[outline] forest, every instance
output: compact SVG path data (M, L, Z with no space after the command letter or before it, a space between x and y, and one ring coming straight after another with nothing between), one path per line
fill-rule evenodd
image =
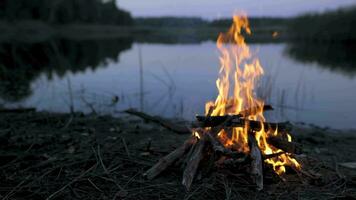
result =
M114 25L129 25L133 23L130 13L118 8L114 0L38 0L0 0L0 19L4 19L7 21L32 20L39 20L47 23L54 24L79 23L113 24Z

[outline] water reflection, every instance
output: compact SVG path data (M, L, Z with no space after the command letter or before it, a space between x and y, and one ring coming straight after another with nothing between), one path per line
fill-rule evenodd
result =
M74 104L75 111L91 112L93 107L99 113L108 113L133 107L155 115L162 115L166 117L182 117L193 120L195 114L204 112L204 105L206 101L212 100L217 96L215 81L217 77L219 65L218 54L215 43L211 41L198 44L162 44L136 43L129 39L91 40L77 41L58 39L47 42L33 44L19 43L14 44L4 43L0 45L0 96L7 106L15 106L36 107L40 110L63 112L69 111L68 104ZM356 94L352 92L356 87L356 79L351 77L354 72L352 66L355 62L348 51L344 58L339 51L337 59L329 58L331 53L325 50L326 56L316 50L324 51L325 48L312 47L293 44L279 43L275 44L252 44L253 53L257 53L266 72L265 76L272 82L273 94L267 101L277 108L282 107L281 113L282 119L276 117L275 121L287 120L311 122L322 126L335 125L339 128L356 128L354 121L356 111L353 104L356 100ZM73 101L69 98L69 82L73 91ZM331 68L337 71L325 70ZM304 53L302 48L306 48Z
M346 76L353 77L356 75L356 43L351 42L347 43L313 43L297 42L293 42L288 45L286 52L290 56L298 61L308 64L315 62L319 64L318 66L325 68L338 73L341 73Z
M3 100L12 102L19 101L29 96L32 92L30 87L31 83L41 74L46 74L47 78L51 79L54 75L62 77L68 72L77 73L85 71L87 69L95 70L100 66L104 66L109 62L119 62L119 54L125 50L131 49L132 39L128 38L122 39L112 39L90 40L74 41L76 40L54 39L50 41L36 43L21 43L13 42L0 44L0 95Z

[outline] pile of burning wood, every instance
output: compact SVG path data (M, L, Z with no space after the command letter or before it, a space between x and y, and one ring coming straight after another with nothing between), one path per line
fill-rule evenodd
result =
M243 14L233 16L233 23L228 32L220 34L217 40L217 46L220 51L220 75L216 82L218 95L215 101L206 103L205 116L197 116L197 120L189 131L193 134L181 147L164 157L154 166L144 174L148 179L152 179L173 164L178 164L184 167L182 184L189 190L198 169L217 169L244 170L249 174L259 190L263 188L264 165L271 166L276 174L283 175L288 167L297 171L301 169L299 162L294 158L294 154L300 153L300 146L293 142L291 137L288 133L288 123L267 123L263 111L271 110L271 106L266 106L262 98L256 95L257 80L265 73L258 59L253 57L248 46L245 42L244 35L251 34L247 17ZM153 120L168 128L178 130L177 126L171 124L154 117Z
M259 190L263 188L263 166L265 160L270 159L286 154L299 154L301 151L301 146L296 143L288 141L288 136L284 134L273 136L267 138L268 142L276 148L282 151L264 156L260 149L255 138L255 133L261 130L261 123L257 121L248 120L241 114L237 115L213 116L197 116L197 122L192 126L196 126L192 130L192 136L187 139L182 145L172 152L159 160L159 162L147 171L144 176L149 179L153 179L169 167L178 164L184 167L183 178L182 183L188 191L199 168L224 169L236 170L245 168L246 172L250 174L252 179ZM248 127L248 139L249 153L243 152L224 146L219 139L218 135L222 130L230 132L235 127ZM287 121L286 123L264 123L264 127L274 130L278 127L279 132L284 133L290 130L290 125ZM271 109L271 106L264 106L265 111Z

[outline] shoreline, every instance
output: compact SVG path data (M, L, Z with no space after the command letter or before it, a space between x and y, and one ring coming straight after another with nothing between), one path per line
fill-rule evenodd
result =
M211 27L207 26L203 27L164 27L160 28L147 26L133 26L129 27L125 26L103 25L97 24L83 24L49 25L40 21L28 20L26 21L20 21L12 23L4 21L0 21L0 30L2 33L0 36L0 42L7 42L12 41L34 43L43 42L54 38L58 38L76 40L104 39L127 38L131 38L138 42L149 43L199 43L205 41L215 41L219 33L224 30L224 28L218 27ZM286 34L284 29L279 29L277 30L272 28L261 28L256 30L250 38L247 38L248 41L254 43L267 43L286 42L292 38ZM278 38L272 36L275 31L279 32Z
M307 170L320 175L320 179L309 182L306 177L300 184L296 175L292 173L286 177L286 181L266 177L267 189L273 188L274 193L257 192L250 186L237 183L239 179L216 173L194 181L192 192L186 192L180 182L180 169L172 168L156 179L151 181L143 179L141 174L153 165L159 159L180 145L189 135L176 134L156 124L146 122L139 118L127 115L115 118L110 116L86 115L81 113L69 114L60 114L28 111L12 113L1 112L0 117L0 166L1 171L0 197L11 196L12 198L43 199L48 197L73 198L87 198L91 197L107 199L150 199L155 198L182 199L190 196L194 199L213 198L220 198L225 197L224 180L229 182L229 187L233 194L243 195L247 199L256 198L272 199L283 197L287 199L297 197L325 199L332 199L336 196L347 198L356 195L356 170L342 167L342 162L356 162L356 136L338 134L331 137L330 133L317 129L308 129L298 128L303 134L293 134L293 140L303 145L303 153L300 158L308 158L308 162L302 165ZM337 189L344 184L344 190ZM285 191L294 191L286 195ZM215 185L208 190L208 185Z

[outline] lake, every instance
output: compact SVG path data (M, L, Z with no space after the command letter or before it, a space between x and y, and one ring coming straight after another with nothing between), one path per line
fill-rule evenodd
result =
M89 41L69 43L65 41L56 41L60 45L47 44L26 48L17 48L18 58L9 59L4 50L9 49L6 45L2 45L2 66L4 74L0 83L1 103L8 107L35 107L39 110L59 112L69 112L71 104L76 111L90 112L94 110L99 113L108 114L115 114L127 108L136 108L155 115L161 115L167 117L181 117L192 120L196 114L204 114L204 104L210 100L215 100L217 93L215 82L218 76L219 64L218 58L219 54L214 42L210 41L194 44L155 44L118 41L101 41L97 43ZM261 88L266 90L272 85L272 89L266 103L275 107L274 111L266 113L268 121L285 121L309 123L324 127L330 127L338 129L356 129L356 76L353 57L339 58L336 54L334 59L333 47L317 47L313 49L330 49L322 56L314 54L315 50L306 51L305 47L284 43L250 44L253 54L259 57L265 72ZM9 67L14 64L21 65L18 69Z

